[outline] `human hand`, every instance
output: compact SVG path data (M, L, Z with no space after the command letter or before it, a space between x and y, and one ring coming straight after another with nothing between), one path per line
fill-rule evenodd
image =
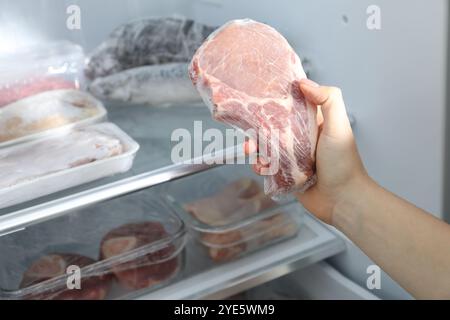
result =
M365 183L369 179L358 152L350 124L347 116L343 99L340 89L333 87L320 86L308 79L302 79L300 83L300 88L307 100L312 104L318 106L319 137L316 152L317 183L305 192L296 194L299 200L307 210L328 224L333 224L333 212L340 202L345 200L360 188L361 183ZM245 152L248 154L256 151L255 142L250 141L245 144ZM259 173L265 162L262 160L253 166L254 172Z

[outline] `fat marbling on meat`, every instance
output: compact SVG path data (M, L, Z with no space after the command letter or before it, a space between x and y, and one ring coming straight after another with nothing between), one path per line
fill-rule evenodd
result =
M260 153L267 160L278 162L278 169L265 176L265 193L276 196L296 190L303 191L315 183L315 152L318 130L316 116L317 108L306 101L299 87L299 80L306 77L300 59L283 36L270 26L248 19L230 21L210 35L194 55L190 67L190 77L205 102L210 108L214 119L231 125L245 131L254 139L259 139Z

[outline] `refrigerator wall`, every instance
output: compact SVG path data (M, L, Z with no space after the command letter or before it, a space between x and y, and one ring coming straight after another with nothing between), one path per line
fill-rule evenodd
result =
M155 1L133 0L126 1L116 0L101 1L83 0L76 1L46 0L35 1L19 0L14 1L0 0L0 53L10 51L14 46L49 39L67 39L83 45L87 52L97 45L119 24L142 17L181 14L209 24L219 25L230 19L248 17L268 23L284 34L303 60L311 78L323 84L339 86L343 91L348 110L355 118L354 130L359 149L369 173L383 186L439 217L443 217L444 175L445 111L447 26L447 2L443 0L430 1L348 0L331 1L257 0L236 1L214 0L175 0ZM333 259L332 263L346 276L364 287L367 278L366 267L373 263L358 249L349 242L347 252ZM409 296L384 274L382 289L375 293L382 298L404 298ZM81 30L69 30L66 26L67 6L77 4L81 10ZM366 9L371 5L378 5L381 15L381 30L369 30L365 24L369 16Z

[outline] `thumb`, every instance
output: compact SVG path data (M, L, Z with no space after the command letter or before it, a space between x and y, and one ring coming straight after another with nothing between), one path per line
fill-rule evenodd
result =
M308 79L302 79L300 82L300 88L308 102L315 105L320 105L324 120L323 127L323 132L332 136L338 136L344 132L351 130L350 124L346 112L345 105L340 88L333 87L321 86Z

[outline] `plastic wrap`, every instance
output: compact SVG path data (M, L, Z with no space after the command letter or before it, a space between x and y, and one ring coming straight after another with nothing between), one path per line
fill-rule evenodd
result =
M112 299L129 297L144 290L151 290L159 287L174 279L183 267L183 251L185 243L185 228L175 209L165 201L151 194L147 191L143 191L65 214L65 215L26 226L21 230L0 237L0 297L10 299ZM79 268L81 290L70 288L67 284L73 284L74 274L67 268L71 265Z
M129 170L139 146L135 142L116 126L110 123L103 123L72 130L64 134L43 138L30 142L0 149L0 207L8 206L29 200L90 181Z
M265 178L265 192L272 196L277 196L296 190L303 191L315 183L315 152L318 130L316 117L317 109L306 101L299 87L299 80L306 77L299 58L282 35L272 28L264 24L247 19L230 21L209 36L193 57L190 68L190 77L205 102L209 107L215 120L231 125L242 130L258 143L260 156L270 164L268 170L261 171Z
M65 129L97 122L104 119L106 115L106 111L102 103L87 93L76 90L54 90L37 94L20 100L0 108L0 146L32 139L51 133L53 129L65 127Z
M83 69L85 56L81 47L75 44L64 41L58 42L50 42L22 49L10 55L4 55L0 57L0 107L14 102L23 98L37 94L41 92L60 89L78 89L83 83Z
M178 103L200 102L201 98L191 83L188 76L188 63L167 63L169 64L137 67L123 71L107 76L95 79L89 86L89 91L97 97L106 100L125 102L136 104L161 105L168 105Z
M176 62L189 62L195 51L203 41L215 28L206 26L189 19L182 17L160 17L158 18L150 18L131 22L123 25L114 30L109 37L94 50L90 56L88 64L86 68L86 75L91 79L107 76L125 70L136 67L148 65L155 65Z
M299 204L288 201L277 203L263 193L262 186L258 181L251 179L252 173L247 167L247 174L240 174L241 178L236 178L236 168L220 167L170 184L164 192L184 209L184 217L189 230L197 241L206 251L208 256L215 262L224 262L234 259L271 244L294 236L298 230L298 219L294 219L292 215L300 215ZM198 186L193 190L192 185Z

